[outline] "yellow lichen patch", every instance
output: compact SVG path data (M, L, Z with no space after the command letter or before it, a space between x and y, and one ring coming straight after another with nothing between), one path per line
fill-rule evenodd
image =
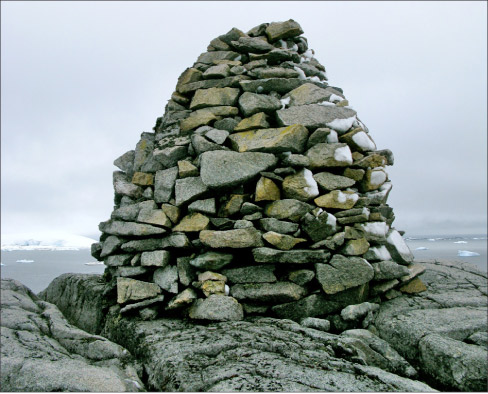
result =
M421 279L417 277L411 281L407 284L401 287L400 288L399 290L404 293L413 294L422 292L427 290L425 284L420 280Z
M154 175L149 173L139 172L135 172L132 179L132 183L141 186L149 186L154 184Z
M256 186L255 197L255 201L275 201L280 200L280 190L278 186L270 179L265 177L261 177Z

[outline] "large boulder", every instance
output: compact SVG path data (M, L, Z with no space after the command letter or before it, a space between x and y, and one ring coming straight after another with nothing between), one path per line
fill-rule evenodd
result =
M84 392L127 392L144 391L144 385L138 377L136 368L130 353L125 349L101 336L90 334L70 324L55 305L41 300L26 287L19 282L9 279L1 280L1 364L0 375L2 391L44 392L61 391ZM50 290L56 292L62 287L68 290L67 294L78 303L73 308L80 307L85 311L92 309L92 300L89 300L92 285L86 277L77 282L68 277L63 277ZM78 286L81 296L73 298L73 290Z

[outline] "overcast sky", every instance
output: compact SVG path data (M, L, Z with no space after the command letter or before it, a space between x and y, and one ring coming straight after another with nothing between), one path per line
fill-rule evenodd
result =
M395 166L386 168L394 186L388 201L396 216L395 227L410 235L487 233L487 2L116 2L1 2L1 234L53 230L98 237L98 222L108 219L113 208L112 171L114 158L135 147L142 131L151 131L157 117L161 116L182 71L193 64L212 39L234 27L246 31L261 23L294 19L300 23L316 58L326 67L330 85L342 87L346 97L368 128L379 149L391 148L395 156Z

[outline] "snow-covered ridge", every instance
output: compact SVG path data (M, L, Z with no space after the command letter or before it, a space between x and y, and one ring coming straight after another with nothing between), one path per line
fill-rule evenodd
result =
M7 251L22 250L70 250L89 249L93 243L98 242L90 238L78 235L62 233L48 232L50 233L28 233L6 234L2 234L1 239L1 250Z

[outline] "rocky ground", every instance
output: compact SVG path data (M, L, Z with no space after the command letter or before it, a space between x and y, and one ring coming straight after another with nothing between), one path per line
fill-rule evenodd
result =
M431 261L424 263L426 270L420 277L429 289L414 295L401 295L377 306L373 303L345 308L341 314L341 325L336 319L307 319L300 322L266 317L249 318L244 321L199 324L177 319L161 319L150 321L123 317L103 302L103 286L98 275L65 274L53 281L49 287L37 297L21 284L12 280L2 280L2 354L1 382L3 391L136 391L145 389L160 391L443 391L487 391L487 275L468 264ZM63 317L58 307L70 322Z

